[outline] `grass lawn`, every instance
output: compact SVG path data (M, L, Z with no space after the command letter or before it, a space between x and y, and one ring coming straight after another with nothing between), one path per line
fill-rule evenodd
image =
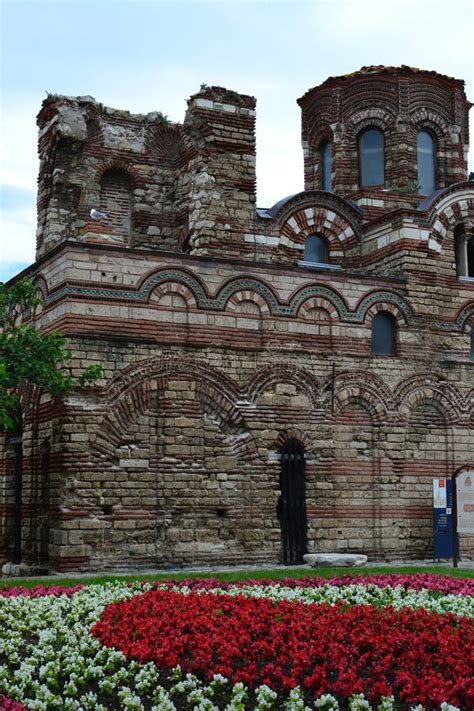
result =
M474 578L474 570L439 566L396 566L381 565L374 567L329 567L311 568L307 566L299 568L283 568L259 570L255 569L251 570L219 571L220 570L202 572L196 571L171 571L156 573L117 574L75 576L70 578L58 576L35 578L8 578L0 579L0 587L12 587L19 586L29 588L39 585L50 586L48 585L74 586L79 584L92 585L103 584L116 581L130 582L139 581L180 580L192 578L211 578L226 582L236 582L242 580L256 580L265 579L280 580L286 578L298 579L309 576L322 577L331 577L338 575L409 574L421 573L443 575L460 578Z

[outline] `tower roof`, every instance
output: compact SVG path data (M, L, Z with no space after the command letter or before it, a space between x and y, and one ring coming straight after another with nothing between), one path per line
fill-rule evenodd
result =
M321 88L343 83L358 77L373 75L390 75L394 77L412 75L423 75L445 81L457 83L462 90L464 90L465 81L436 72L432 70L427 70L404 65L398 66L371 65L362 67L358 70L344 75L330 77L320 84L307 90L303 96L296 101L300 106L311 93Z

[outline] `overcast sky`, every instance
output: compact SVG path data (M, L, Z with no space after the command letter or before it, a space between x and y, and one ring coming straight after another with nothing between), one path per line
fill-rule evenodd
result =
M436 71L466 80L467 97L474 102L474 3L470 0L362 0L254 1L130 0L0 0L1 40L1 141L0 172L1 208L0 243L0 281L7 279L34 261L37 162L35 117L47 92L70 95L90 94L106 105L140 114L159 109L173 121L183 121L187 97L199 90L199 84L218 85L257 96L257 160L258 206L267 207L286 195L303 190L303 176L299 111L295 99L330 76L348 73L370 64L407 65Z

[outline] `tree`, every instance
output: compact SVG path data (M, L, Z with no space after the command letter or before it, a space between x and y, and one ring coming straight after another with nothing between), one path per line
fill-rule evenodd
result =
M54 395L65 393L75 385L73 378L64 370L71 355L67 349L65 337L59 333L43 334L27 321L28 316L42 301L33 282L29 279L22 279L10 286L0 283L0 430L16 430L21 423L20 408L20 394L23 386L28 385L36 386ZM78 382L83 386L86 382L96 380L101 374L101 366L94 365L85 370Z

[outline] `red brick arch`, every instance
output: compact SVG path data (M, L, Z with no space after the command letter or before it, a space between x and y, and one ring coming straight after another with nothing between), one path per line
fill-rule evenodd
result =
M256 292L251 289L247 289L236 292L230 296L225 305L225 310L229 311L233 311L237 310L239 304L246 302L249 302L257 306L260 314L270 314L270 309L266 300Z
M444 141L449 134L449 128L445 119L436 112L430 109L419 109L411 114L409 119L410 127L415 134L419 131L426 130L433 133L438 141Z
M396 320L397 327L403 327L406 323L406 316L399 310L395 304L381 300L380 302L374 304L368 308L365 314L365 324L370 327L375 316L379 313L386 313L392 316Z
M374 423L381 424L386 421L389 412L393 407L393 399L391 391L382 379L365 371L350 371L336 376L334 387L334 410L336 415L349 406L356 404L363 407L370 415Z
M438 408L446 419L447 424L457 422L463 415L463 398L455 386L427 372L425 375L413 376L402 381L397 387L394 394L397 409L403 417L408 418L413 410L421 403L426 402Z
M457 189L454 193L449 189L439 197L431 207L429 215L429 220L432 226L432 237L441 246L447 237L452 238L455 227L459 224L464 224L469 230L474 230L474 189L471 184L466 183L465 187L455 186Z
M252 402L257 403L265 389L277 383L287 383L293 385L308 398L309 402L314 406L318 405L318 398L320 391L320 384L318 380L314 375L303 369L293 365L284 363L277 363L268 366L258 371L248 384L247 389L249 398Z
M156 407L158 394L166 389L170 379L188 380L196 383L196 396L204 412L213 415L227 434L243 431L244 421L236 402L244 399L243 394L231 380L215 369L196 360L171 356L143 361L128 368L117 375L105 390L101 421L92 448L93 458L111 454L137 417L150 411ZM250 440L245 447L250 446Z
M308 312L314 309L320 309L325 311L328 315L327 322L338 321L340 316L334 305L328 300L321 297L310 297L301 304L296 315L301 318L305 318Z
M334 140L334 133L328 121L321 121L318 116L318 120L312 126L308 128L308 140L310 144L315 150L319 150L321 147L324 142L332 143Z
M140 187L140 177L134 167L127 162L114 159L112 159L103 162L96 172L95 177L95 182L98 186L104 174L109 171L115 171L123 173L130 179L132 188L133 189Z
M149 300L151 301L156 299L158 300L163 296L167 294L175 294L183 298L187 307L197 308L197 302L195 296L187 286L181 283L169 281L171 282L165 282L156 287L149 295Z
M309 435L305 432L299 428L291 428L280 431L276 440L276 447L277 451L281 451L284 445L291 439L295 439L302 443L306 451L310 450L311 445L311 441Z
M339 258L343 256L346 251L358 243L358 235L352 224L341 214L334 209L314 203L296 210L286 219L281 228L279 246L284 249L298 250L303 258L303 246L307 237L313 234L319 234L327 240L330 257Z
M387 139L389 130L393 125L395 121L395 114L381 107L377 107L359 111L351 115L346 124L346 128L347 136L352 143L357 143L358 135L364 130L370 128L377 128L383 132L385 140Z

